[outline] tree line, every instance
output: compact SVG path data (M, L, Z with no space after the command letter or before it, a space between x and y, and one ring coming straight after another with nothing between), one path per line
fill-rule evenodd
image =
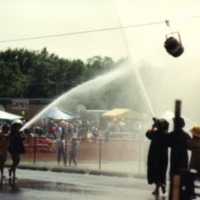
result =
M0 52L0 82L1 98L46 98L53 99L62 94L83 83L95 78L97 76L102 75L117 68L121 63L125 62L126 58L123 58L116 62L113 61L112 58L108 57L95 56L88 59L85 63L79 59L70 60L70 59L61 58L53 53L49 53L46 47L39 51L33 51L22 48L23 49L9 49ZM117 92L122 85L120 81L118 84L111 85L103 95L99 94L98 98L95 94L92 98L92 104L88 101L88 106L92 108L97 107L99 108L103 101L105 106L105 101L112 106ZM122 96L122 101L124 101Z
M106 74L122 66L122 65L126 66L127 58L122 58L115 62L109 57L93 56L95 57L90 58L85 62L79 59L69 60L71 59L61 58L53 53L49 53L46 47L39 51L33 51L22 48L23 49L9 49L0 52L0 84L1 98L39 98L54 99L63 94L69 91L73 88L97 77L98 76ZM133 70L129 70L127 73L122 75L116 79L112 80L110 85L108 85L100 91L93 92L90 94L85 94L73 100L73 104L84 104L89 109L98 109L125 108L131 108L135 110L142 111L145 109L146 105L145 99L136 75ZM142 63L139 70L140 75L149 95L151 99L154 97L150 96L156 93L151 88L157 88L158 83L157 78L158 70L160 71L159 74L166 74L166 70L163 69L157 69L146 63Z
M26 98L53 98L58 95L63 93L84 82L89 80L110 70L117 66L119 62L115 63L111 58L107 57L94 56L94 57L88 59L86 63L79 59L71 60L63 58L59 58L57 55L49 53L46 48L45 48L40 51L32 51L25 49L8 49L5 51L0 52L0 80L1 98L13 98L17 97Z

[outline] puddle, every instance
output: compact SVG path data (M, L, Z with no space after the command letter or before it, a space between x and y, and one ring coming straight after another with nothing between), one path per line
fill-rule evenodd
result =
M29 189L34 190L51 191L64 192L79 193L84 193L95 194L101 194L106 192L102 190L102 191L96 188L86 186L82 185L64 183L60 182L45 181L37 180L21 179L16 181L15 186L16 186L21 189Z

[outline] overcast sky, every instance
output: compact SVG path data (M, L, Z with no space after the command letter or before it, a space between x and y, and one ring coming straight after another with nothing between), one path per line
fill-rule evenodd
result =
M46 46L48 51L61 57L73 59L78 58L85 60L97 55L111 57L115 60L125 57L131 53L132 57L140 59L150 55L158 49L160 53L164 52L163 45L166 35L171 31L164 22L166 19L171 20L171 27L172 31L179 30L183 39L190 49L190 45L194 48L195 44L191 45L195 36L199 40L200 30L199 26L200 20L200 0L105 0L14 0L0 0L0 46L2 51L8 48L26 48L32 50L40 50ZM51 36L54 35L54 37L5 42L8 40L32 38L44 36ZM120 26L124 27L129 26L134 26L129 28L91 32L89 31L114 28ZM136 26L134 25L150 24L143 26ZM156 25L150 23L161 22ZM199 18L192 18L199 15ZM188 40L190 37L191 41Z
M158 84L157 95L150 91L152 90L147 91L152 106L157 113L167 110L173 110L175 99L181 99L184 103L184 115L195 118L199 118L199 107L200 95L199 90L200 58L199 54L200 34L200 0L0 0L0 50L2 51L8 48L25 48L31 50L39 51L46 47L48 51L66 59L80 59L84 61L94 56L107 56L112 58L116 61L121 58L131 56L134 66L141 66L136 63L144 62L151 66L160 67L168 67L169 71L168 75L162 75L158 74L159 80L157 84L152 80L154 86ZM172 36L177 37L179 32L185 51L179 58L174 58L165 51L164 44L166 37ZM169 20L171 27L167 27L165 20ZM115 29L118 27L126 27L121 29ZM162 88L158 87L162 84Z

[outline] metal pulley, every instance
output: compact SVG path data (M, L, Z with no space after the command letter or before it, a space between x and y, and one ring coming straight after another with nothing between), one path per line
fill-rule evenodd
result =
M164 46L167 52L174 57L177 57L181 55L184 51L184 47L182 45L181 38L179 32L173 32L167 35L166 36L166 41L164 42ZM178 39L170 35L175 34L179 35L178 36ZM169 22L167 19L166 22L167 26L169 26Z

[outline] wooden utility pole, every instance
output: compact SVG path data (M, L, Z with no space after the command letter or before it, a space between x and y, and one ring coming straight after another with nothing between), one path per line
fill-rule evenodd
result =
M180 175L175 175L170 181L170 189L169 200L180 200L180 191L181 191L180 187L181 179ZM178 126L178 122L181 117L181 102L180 100L176 100L175 102L175 106L174 121L174 131L176 130Z
M175 103L175 113L174 117L175 115L174 120L174 131L177 127L177 123L178 121L181 117L181 101L180 100L176 100Z

